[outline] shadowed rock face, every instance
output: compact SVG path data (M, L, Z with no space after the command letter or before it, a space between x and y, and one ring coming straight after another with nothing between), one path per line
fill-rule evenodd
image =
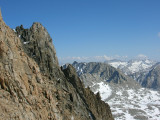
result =
M57 58L55 49L52 43L52 40L47 31L40 23L33 23L33 24L30 29L24 29L22 25L21 26L16 28L17 37L18 36L19 36L21 40L22 44L24 50L27 54L29 56L35 60L39 66L43 74L53 77L54 75L55 77L54 72L54 67L52 66L56 66L56 68L58 64L58 60Z
M146 76L142 83L142 86L145 87L154 89L159 90L160 90L160 63L157 63L149 72Z
M52 44L52 41L48 33L44 27L39 23L34 23L30 29L25 29L21 26L16 28L16 32L8 27L4 22L1 16L0 17L0 79L0 119L13 120L78 120L113 120L109 105L101 101L99 95L95 96L89 89L85 89L83 85L76 74L72 66L70 66L65 70L63 71L59 68L55 50Z

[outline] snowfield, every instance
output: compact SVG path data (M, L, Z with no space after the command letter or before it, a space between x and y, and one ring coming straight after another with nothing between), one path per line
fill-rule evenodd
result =
M112 91L109 85L108 85L103 82L101 82L97 84L99 87L94 93L96 94L98 91L100 93L102 101L103 100L104 101L110 96Z
M157 91L155 91L147 89L142 88L140 89L125 89L121 88L117 90L116 89L114 97L110 98L111 99L104 101L107 102L111 107L112 113L115 118L115 120L152 120L160 120L160 93ZM104 95L102 94L101 94L102 96Z
M113 115L115 119L116 120L160 120L160 92L144 88L140 88L136 89L127 87L121 87L117 85L114 85L108 84L102 81L103 82L95 83L91 86L90 87L92 91L96 94L98 92L100 93L101 97L102 100L109 104Z
M128 63L126 62L116 61L118 62L110 62L109 64L114 67L117 68L120 66L125 66L123 67L127 66Z

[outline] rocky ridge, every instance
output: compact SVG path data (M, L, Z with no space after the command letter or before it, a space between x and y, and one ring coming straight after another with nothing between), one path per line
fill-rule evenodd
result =
M124 85L129 85L131 87L139 87L139 85L136 81L122 73L120 70L116 69L110 65L104 63L94 62L85 63L81 62L82 63L75 62L74 61L72 65L76 68L78 74L83 81L84 79L84 82L88 87L87 82L95 80L99 80L110 83L114 83Z
M3 20L0 11L0 69L1 73L0 78L0 119L15 120L33 120L37 119L46 120L113 120L109 105L103 102L98 94L95 96L93 92L91 92L89 88L84 88L75 71L74 73L74 69L70 64L65 70L61 70L58 64L58 61L56 56L56 52L52 44L52 40L49 35L45 28L39 23L34 23L30 29L25 29L21 26L16 28L16 32L8 27Z

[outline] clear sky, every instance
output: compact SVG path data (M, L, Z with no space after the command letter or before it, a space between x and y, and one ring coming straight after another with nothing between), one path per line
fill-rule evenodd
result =
M3 18L7 25L13 28L22 24L25 28L29 28L33 22L39 22L43 24L46 28L51 36L57 52L57 56L62 60L76 58L80 59L89 57L94 59L94 56L104 57L123 56L127 56L130 58L134 57L138 55L145 55L152 59L156 59L160 60L160 0L0 0L0 6L2 10L2 14Z

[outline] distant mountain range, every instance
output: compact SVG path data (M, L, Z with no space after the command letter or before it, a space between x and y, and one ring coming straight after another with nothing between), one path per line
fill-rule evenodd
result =
M74 61L72 65L76 68L76 70L78 75L83 82L85 86L86 87L90 87L90 88L96 95L99 91L102 100L108 103L111 107L112 112L115 119L120 120L128 119L132 120L136 120L138 119L142 120L155 119L159 119L160 117L160 91L153 91L155 90L159 90L160 82L160 71L160 63L155 63L157 62L147 59L133 59L135 60L125 61L115 60L107 61L103 62L105 63L93 62L86 63L84 62L79 63ZM62 67L65 68L68 66L67 64Z
M127 61L115 60L105 61L105 63L107 63L116 68L120 69L123 73L127 75L134 74L134 73L148 71L155 63L156 65L156 62L152 60L146 59L134 59Z

